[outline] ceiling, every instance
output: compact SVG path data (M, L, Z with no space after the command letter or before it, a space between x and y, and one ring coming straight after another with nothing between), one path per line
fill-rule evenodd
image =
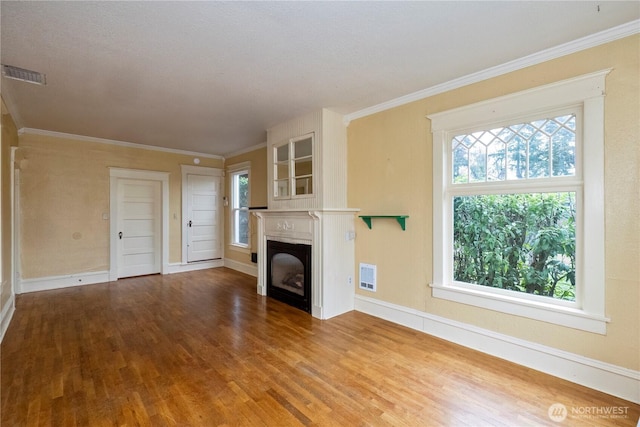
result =
M347 115L514 60L640 19L640 2L530 1L497 2L489 1L465 2L152 2L51 2L1 1L1 63L46 73L46 85L42 86L1 78L2 95L19 128L31 128L225 156L266 141L266 128L322 107Z

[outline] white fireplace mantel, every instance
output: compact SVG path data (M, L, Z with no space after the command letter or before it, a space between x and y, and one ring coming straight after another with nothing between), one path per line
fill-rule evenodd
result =
M282 210L269 209L251 211L258 219L258 273L257 292L261 295L267 295L267 268L266 249L268 240L312 245L311 284L312 316L321 319L327 319L354 309L355 290L354 285L354 218L359 209L344 209Z
M311 315L317 318L327 319L354 309L355 295L354 277L355 273L355 213L359 210L347 208L347 138L345 124L341 115L326 109L322 109L277 125L267 130L267 201L268 209L251 211L258 217L258 274L257 293L267 295L267 240L311 245ZM312 163L309 178L313 183L307 192L289 191L283 194L276 190L285 178L290 179L297 177L295 164L284 167L277 151L289 143L289 161L295 158L294 142L311 135L312 147L311 155L305 154L304 161ZM277 176L281 167L284 171L282 176ZM303 175L310 172L305 165Z

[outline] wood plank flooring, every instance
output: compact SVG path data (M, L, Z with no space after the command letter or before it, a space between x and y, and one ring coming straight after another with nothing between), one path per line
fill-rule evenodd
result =
M439 426L636 425L640 412L638 405L497 359L355 311L323 322L303 312L255 293L255 278L222 268L173 275L132 278L110 283L19 295L16 312L1 347L1 426L7 426ZM590 417L571 414L572 408L626 408L618 418ZM571 413L563 423L555 423L547 414L553 403L563 403Z

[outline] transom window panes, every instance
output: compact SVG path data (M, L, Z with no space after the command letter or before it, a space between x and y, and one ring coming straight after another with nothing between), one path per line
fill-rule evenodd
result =
M452 141L453 159L453 183L457 184L566 176L575 176L576 114L567 114L556 117L548 118L455 136Z

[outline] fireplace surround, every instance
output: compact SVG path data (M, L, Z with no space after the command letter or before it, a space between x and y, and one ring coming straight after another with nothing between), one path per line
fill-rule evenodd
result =
M268 291L269 268L268 242L281 242L296 245L310 245L310 312L312 316L321 319L327 319L354 309L355 291L353 278L354 274L354 245L353 234L355 209L295 210L282 210L269 209L252 211L258 219L258 271L257 294L271 296Z

